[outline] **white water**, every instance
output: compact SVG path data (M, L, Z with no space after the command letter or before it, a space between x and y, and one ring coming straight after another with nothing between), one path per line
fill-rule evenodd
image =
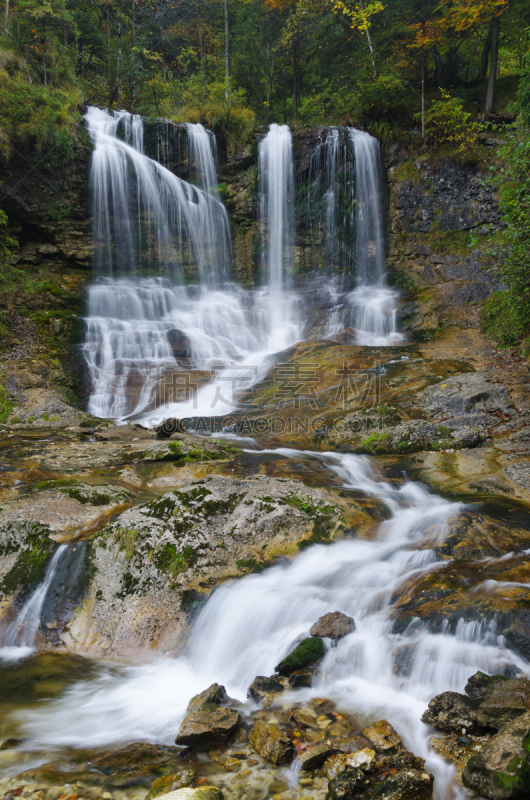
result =
M95 263L100 280L89 288L84 354L93 385L87 410L99 417L121 419L140 416L154 425L167 416L224 415L232 411L243 387L256 380L268 356L293 344L300 336L295 296L284 291L283 249L288 249L289 225L278 239L275 226L290 205L289 183L278 185L277 178L284 174L285 160L262 191L271 219L275 269L266 287L251 294L225 281L231 255L231 243L227 214L220 200L215 164L215 137L200 124L187 124L188 172L195 185L184 181L144 154L142 118L123 112L110 113L91 107L85 117L95 145L91 171L94 218ZM187 344L187 353L195 370L211 371L215 379L200 390L191 370L188 380L180 374L191 365L174 356L170 332L176 332ZM183 281L187 269L194 269L198 285L185 285ZM137 278L138 272L148 266L159 278ZM264 148L273 155L275 143Z
M44 579L30 596L21 609L15 620L11 623L7 630L0 648L0 661L15 661L25 658L36 649L36 639L40 624L42 611L46 597L57 571L59 562L67 549L68 545L61 545L54 554L47 568Z
M380 524L375 540L344 540L329 546L313 545L290 562L222 586L213 594L197 620L185 655L176 659L161 658L148 665L126 668L119 676L106 674L90 684L75 684L59 699L36 712L24 712L21 718L23 735L29 737L28 748L71 745L80 747L138 740L171 743L190 697L214 681L224 684L231 695L245 701L247 688L256 675L268 675L322 614L338 610L355 617L356 630L327 651L319 684L293 693L292 702L314 695L333 697L340 708L351 710L361 723L387 717L412 751L427 759L427 767L435 773L438 798L451 797L452 768L428 749L428 728L419 721L428 701L439 691L462 690L468 678L477 670L492 673L505 671L510 665L529 675L529 665L508 649L491 624L460 621L453 632L443 627L441 633L430 633L417 619L401 634L392 633L392 596L409 577L437 569L441 562L432 547L446 536L448 522L458 514L462 506L434 496L419 484L406 482L397 487L379 479L364 456L304 452L283 448L272 452L292 458L315 457L336 473L344 486L376 497L386 505L392 517ZM414 658L409 674L397 674L393 668L398 648L414 650Z

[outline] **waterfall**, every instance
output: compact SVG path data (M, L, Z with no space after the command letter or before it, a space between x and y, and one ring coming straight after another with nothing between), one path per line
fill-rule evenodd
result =
M397 332L397 293L385 285L386 264L382 188L382 167L379 141L367 133L351 128L349 132L353 144L355 156L355 253L357 288L349 294L347 301L353 312L353 326L356 330L357 344L386 346L395 344L403 340L403 336Z
M68 549L68 545L61 545L54 554L47 568L44 579L37 587L22 607L16 618L7 629L0 651L0 660L16 660L25 657L36 648L36 639L46 598L55 577L61 558Z
M297 319L296 298L288 290L294 262L294 173L292 135L287 125L280 126L274 123L260 143L258 152L260 221L262 238L262 266L264 282L267 288L267 325L273 349L281 350L293 344L299 337L299 324Z

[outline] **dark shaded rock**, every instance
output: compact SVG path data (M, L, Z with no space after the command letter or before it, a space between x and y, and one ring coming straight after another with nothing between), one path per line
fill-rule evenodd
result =
M188 714L183 721L175 740L175 744L188 746L198 749L209 749L220 744L224 744L235 731L239 725L241 717L238 711L221 706L217 707L212 704L207 704L202 706L201 710Z
M145 800L153 800L158 796L163 795L181 788L191 786L196 776L196 772L192 769L184 770L175 774L161 777L154 781L146 795Z
M373 747L373 744L364 736L359 735L350 738L337 744L337 749L344 754L351 754L363 749Z
M319 768L327 759L331 755L335 752L335 748L327 744L319 744L311 747L301 753L298 758L302 765L301 770L313 770Z
M168 341L175 359L186 359L191 358L192 354L191 345L187 336L182 330L175 329L168 331L167 336Z
M219 705L228 699L225 688L224 686L214 683L202 692L190 699L187 709L188 713L199 711L207 704Z
M407 750L403 747L398 749L395 753L389 756L382 761L381 764L385 769L397 769L401 770L406 769L413 769L421 771L424 771L425 767L425 760L416 756L411 752Z
M316 637L336 639L342 638L355 630L355 622L352 618L338 611L328 613L323 616L311 627L310 632L311 636Z
M415 769L408 769L395 774L391 774L382 781L376 784L373 794L373 798L383 798L386 800L428 800L432 795L432 789L434 780L433 776L426 772Z
M499 729L504 725L519 716L530 711L530 679L513 679L504 681L496 681L487 686L484 699L481 704L477 715L480 723L487 726Z
M362 793L363 789L367 786L367 781L363 772L360 768L346 767L339 776L330 781L328 785L328 791L326 795L326 800L352 800Z
M450 733L451 732L462 734L468 733L473 734L479 734L484 732L484 726L478 721L476 704L468 697L455 692L445 692L438 695L431 700L428 708L422 716L422 721L438 730Z
M313 671L310 669L300 669L302 670L297 670L290 675L289 681L292 688L308 687L311 686L313 677Z
M125 786L134 783L142 783L145 779L151 777L148 786L155 776L159 776L169 772L176 773L181 753L177 748L150 744L140 742L131 744L121 749L105 753L91 760L91 767L106 776L113 776L112 784Z
M273 724L258 720L251 729L249 736L249 740L250 744L257 753L267 760L277 765L290 763L294 757L295 753L295 748L293 743L279 727Z
M267 694L283 691L284 687L277 678L273 676L269 677L261 676L257 676L247 690L247 697L258 703L260 703Z
M481 702L485 698L487 688L493 683L497 681L504 681L508 679L501 675L495 675L491 676L479 671L470 677L465 687L465 693L473 700Z
M462 779L464 786L491 800L498 800L519 796L527 796L530 788L530 713L525 713L503 727L501 731L490 739L479 754L471 757L462 772Z
M275 667L275 671L282 675L289 675L293 672L301 669L313 663L323 657L325 653L325 649L324 644L321 638L306 638L285 658Z
M378 752L386 752L397 747L402 747L402 743L400 738L397 733L389 722L383 719L366 728L363 732L363 736L367 738Z
M159 426L155 427L155 431L157 439L166 439L171 437L175 433L181 433L185 431L180 420L175 418L168 418L162 422Z

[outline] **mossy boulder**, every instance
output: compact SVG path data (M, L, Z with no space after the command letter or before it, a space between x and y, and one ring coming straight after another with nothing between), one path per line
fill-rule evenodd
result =
M249 736L249 741L254 750L267 760L278 766L286 763L290 763L294 757L295 753L295 748L293 743L281 729L277 725L260 720L258 720L251 729Z
M325 648L323 640L317 636L305 639L287 656L275 667L275 671L282 675L288 675L309 665L313 664L324 656L325 652Z

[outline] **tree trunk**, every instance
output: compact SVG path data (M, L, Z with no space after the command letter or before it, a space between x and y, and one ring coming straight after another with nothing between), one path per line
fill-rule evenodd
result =
M480 67L478 77L479 80L482 81L486 79L489 59L491 49L492 41L492 24L490 24L485 42L482 50Z
M500 31L500 16L494 16L492 24L492 32L491 51L490 66L486 99L485 114L488 115L492 113L494 104L495 86L497 71L499 45Z
M377 77L377 73L376 68L374 51L371 40L369 32L369 24L367 20L366 28L365 32L367 37L367 42L369 47L374 77ZM360 7L363 14L364 14L364 9L363 5L362 0L360 0Z
M9 20L9 0L5 0L5 22L4 27L6 36L9 36L8 22Z
M224 14L225 36L225 69L226 91L226 97L228 100L230 89L230 37L229 14L229 0L224 0Z

